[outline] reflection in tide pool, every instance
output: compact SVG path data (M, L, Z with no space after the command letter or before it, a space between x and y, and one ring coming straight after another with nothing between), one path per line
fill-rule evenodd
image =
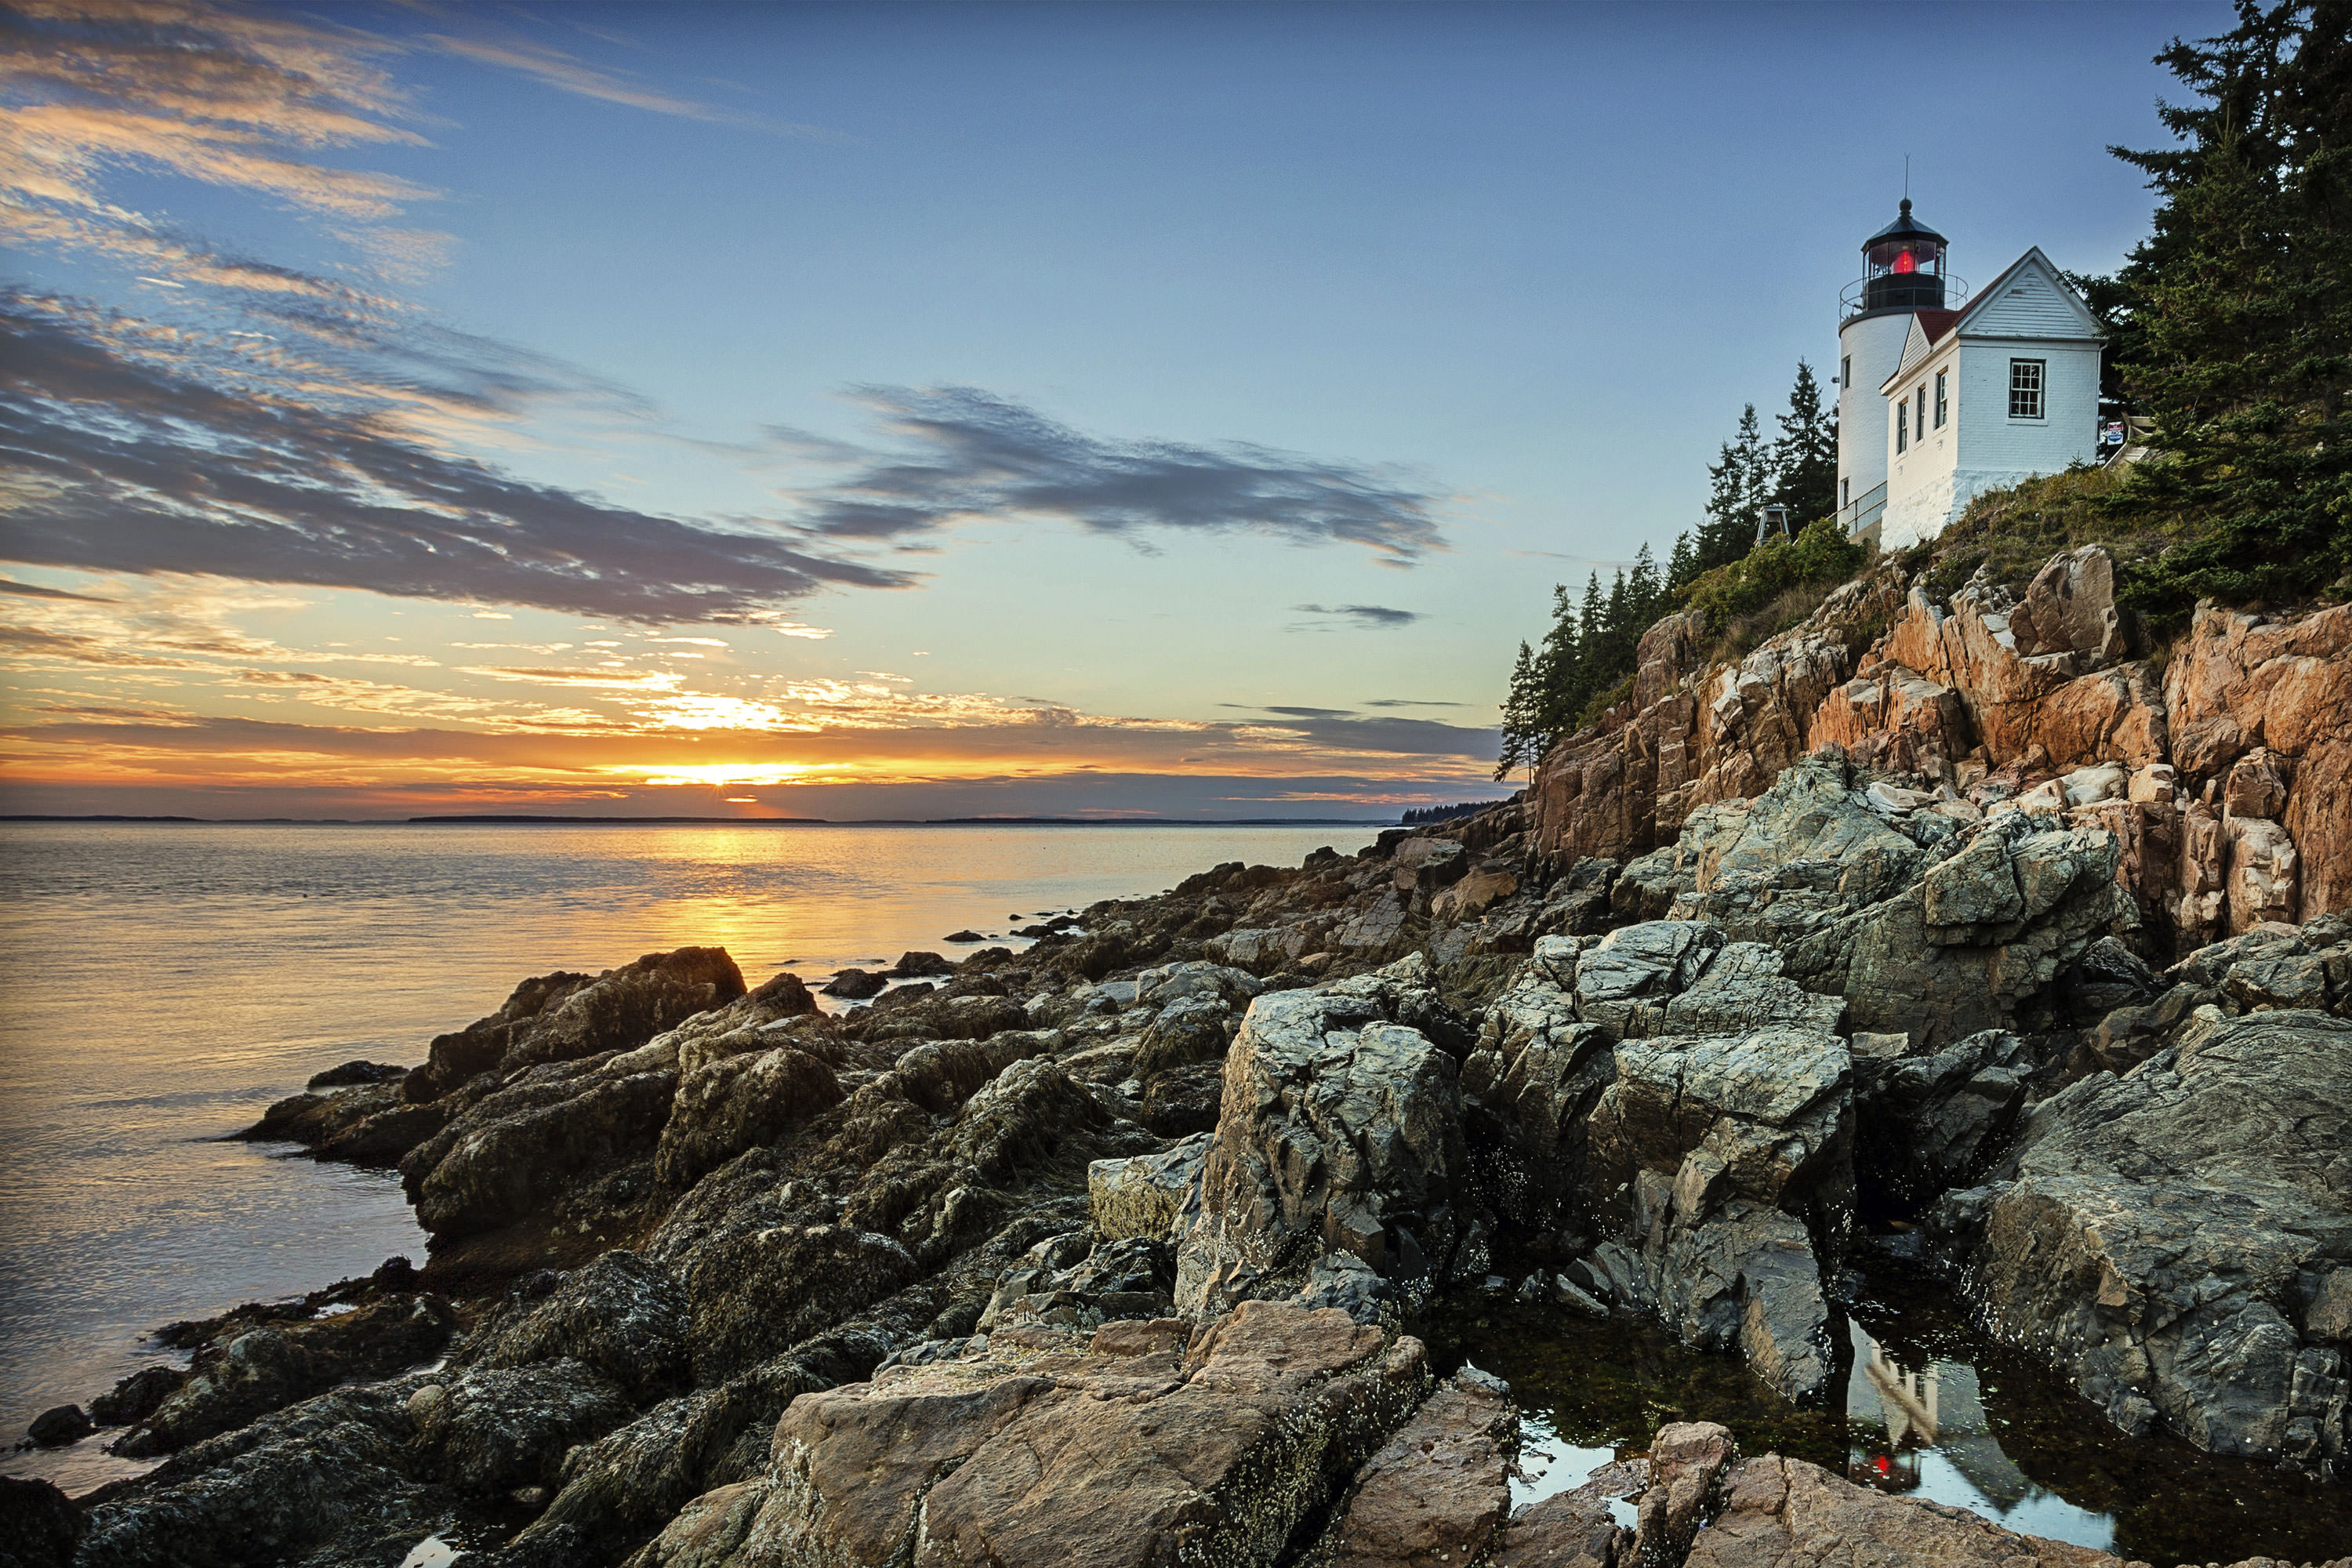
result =
M1972 1510L2017 1531L2105 1550L2115 1543L2112 1520L2082 1508L2034 1482L2003 1450L1985 1409L1977 1369L1969 1363L1938 1359L1909 1371L1856 1322L1847 1322L1854 1359L1846 1389L1850 1479L1885 1491L1912 1494Z
M2158 1563L2230 1562L2262 1554L2296 1563L2341 1557L2352 1537L2352 1493L2253 1461L2204 1455L2174 1437L2126 1437L2046 1364L1992 1340L1972 1322L1956 1291L1923 1267L1913 1234L1854 1237L1843 1281L1850 1293L1838 1326L1841 1374L1825 1397L1793 1406L1748 1374L1737 1355L1699 1352L1680 1345L1653 1323L1621 1315L1601 1323L1503 1296L1465 1291L1443 1300L1416 1327L1441 1373L1470 1363L1509 1382L1524 1422L1523 1476L1513 1484L1514 1507L1579 1487L1597 1467L1643 1452L1657 1426L1673 1421L1717 1421L1732 1430L1745 1454L1778 1452L1886 1491L1969 1509L2011 1530Z

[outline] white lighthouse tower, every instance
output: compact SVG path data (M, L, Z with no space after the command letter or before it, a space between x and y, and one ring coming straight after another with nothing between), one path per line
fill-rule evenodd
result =
M1880 386L1899 367L1915 317L1922 312L1945 313L1965 295L1966 286L1945 273L1946 239L1913 218L1910 199L1901 201L1897 218L1863 243L1866 274L1845 290L1841 301L1839 389L1838 496L1840 519L1849 534L1872 537L1885 507L1888 471L1885 401Z

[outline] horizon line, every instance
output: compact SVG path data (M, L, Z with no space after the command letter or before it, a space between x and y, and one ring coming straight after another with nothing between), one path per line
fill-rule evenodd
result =
M0 814L0 823L95 823L224 826L1400 826L1400 818L1288 817L1192 818L1160 816L1089 817L1032 816L831 819L797 816L580 816L537 814L455 814L365 818L281 816L209 818L180 815L81 814Z

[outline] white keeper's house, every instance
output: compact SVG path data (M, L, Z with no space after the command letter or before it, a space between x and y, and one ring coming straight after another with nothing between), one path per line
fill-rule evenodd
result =
M2031 249L1969 300L1965 283L1948 275L1946 238L1916 221L1906 197L1895 220L1863 244L1867 270L1842 300L1838 462L1840 514L1850 533L1892 550L1937 536L1977 494L2099 456L2102 335L2090 310L2038 248Z

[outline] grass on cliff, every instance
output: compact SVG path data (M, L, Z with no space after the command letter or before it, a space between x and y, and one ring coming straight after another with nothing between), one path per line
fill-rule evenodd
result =
M1850 540L1833 519L1825 518L1810 524L1793 539L1769 539L1742 559L1714 569L1695 579L1684 592L1685 607L1704 616L1707 635L1716 639L1708 662L1738 658L1768 637L1804 621L1835 588L1868 569L1875 554L1870 546Z
M2158 634L2176 632L2185 624L2199 597L2214 587L2200 570L2183 568L2210 541L2213 527L2203 521L2150 508L2132 468L2080 467L1979 495L1937 538L1906 551L1902 563L1912 572L1924 572L1924 584L1937 598L1947 598L1981 569L2019 594L2053 555L2087 544L2104 545L2116 563L2117 602L2141 615ZM2316 563L2296 585L2310 601L2327 602L2343 597L2345 582L2327 582L2325 563ZM2226 594L2217 595L2236 607L2284 607Z

